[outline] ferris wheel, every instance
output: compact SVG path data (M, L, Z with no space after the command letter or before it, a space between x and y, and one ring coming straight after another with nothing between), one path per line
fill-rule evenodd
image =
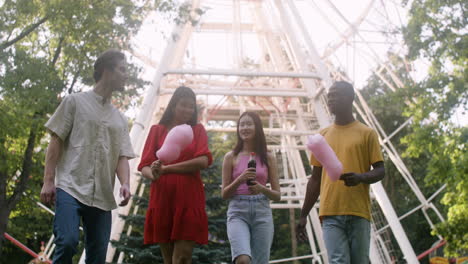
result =
M301 155L309 155L305 149L306 136L315 133L333 121L326 107L326 90L334 80L347 80L355 84L357 96L356 110L361 119L378 132L383 150L396 167L412 191L419 206L402 215L397 214L381 183L372 184L373 212L371 251L371 263L394 263L395 251L390 240L394 238L407 263L418 263L418 258L400 221L417 210L423 213L429 226L444 219L432 202L439 191L429 197L423 194L390 139L403 127L409 123L411 118L394 131L384 131L360 92L366 78L373 72L392 92L403 87L403 82L384 59L387 51L404 54L403 38L398 33L404 21L404 11L397 2L372 0L355 2L322 0L318 1L267 0L199 1L191 2L191 6L205 11L197 24L175 25L155 70L152 85L145 93L144 100L130 134L136 151L140 151L149 127L159 119L169 97L177 86L183 84L193 88L203 106L202 122L208 130L227 133L235 132L234 124L240 113L247 110L261 112L262 120L268 125L265 129L270 150L274 150L281 171L282 201L271 205L273 209L299 209L302 205L307 177ZM312 263L327 263L318 214L317 205L309 215L307 228L312 255L273 260L269 263L281 263L297 259L310 259ZM125 225L121 218L115 216L111 239L118 239ZM116 257L114 248L109 248L108 261L117 258L122 261L123 253ZM136 176L133 183L134 191L142 190ZM130 214L131 206L119 210L120 214ZM431 219L427 210L433 210L438 219Z
M275 210L299 210L302 206L308 177L302 157L309 154L305 147L307 136L330 124L333 120L326 106L326 91L335 80L347 80L355 85L357 98L355 108L358 115L368 125L378 132L382 148L408 186L417 204L414 208L403 214L397 214L381 182L371 185L371 197L373 201L373 218L370 257L371 263L395 263L396 244L407 263L418 263L418 257L401 223L403 219L417 212L422 212L430 228L444 219L432 201L444 186L428 198L421 190L391 141L392 137L411 122L411 117L394 131L385 131L360 92L368 76L375 73L391 92L404 87L403 82L384 58L388 51L404 54L405 50L399 30L404 22L404 11L398 2L377 0L347 1L315 0L194 0L189 3L193 9L201 9L205 14L191 13L199 23L174 25L164 49L159 50L159 57L149 52L165 45L160 42L138 40L141 50L136 49L134 57L152 72L152 84L146 91L130 134L136 153L141 153L145 139L151 125L159 120L174 89L182 84L193 88L202 107L201 121L209 131L232 133L236 131L235 122L240 114L246 110L259 112L264 123L269 149L274 152L279 165L282 201L270 205ZM328 263L316 204L308 218L307 228L311 254L272 260L269 263L284 263L305 258L314 263ZM113 212L111 240L118 240L123 232L131 232L131 228L117 215L129 215L136 211L137 205L130 204ZM141 194L145 186L134 172L131 176L132 193ZM110 245L106 261L122 262L124 255ZM52 238L45 248L45 253L50 255L53 250ZM138 158L131 161L131 171L136 172ZM427 211L433 211L436 217L432 219ZM79 263L84 263L84 253Z

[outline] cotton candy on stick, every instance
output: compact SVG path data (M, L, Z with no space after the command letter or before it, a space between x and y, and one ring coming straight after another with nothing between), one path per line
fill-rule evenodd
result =
M312 152L315 158L320 162L327 172L328 175L332 181L338 180L343 172L343 168L342 164L337 157L333 150L328 144L323 136L318 134L308 136L308 140L307 145L308 149Z
M169 163L179 158L181 151L187 147L193 140L194 135L191 126L186 124L182 124L174 127L169 131L161 148L155 153L159 160L161 160L163 164Z

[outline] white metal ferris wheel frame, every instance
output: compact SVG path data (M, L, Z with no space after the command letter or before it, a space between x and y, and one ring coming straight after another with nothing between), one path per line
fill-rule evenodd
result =
M318 53L293 0L268 0L277 9L280 23L286 32L287 41L291 50L295 65L295 72L231 70L233 71L218 70L180 69L184 50L194 29L191 25L175 26L173 34L179 36L174 42L169 41L155 75L151 88L146 91L140 111L130 132L130 136L136 152L141 152L149 127L155 120L155 114L162 105L161 95L172 91L164 88L165 75L219 75L285 78L299 78L306 89L300 91L292 90L277 91L273 88L260 91L228 89L197 89L196 94L214 95L259 96L305 98L311 102L319 125L324 127L331 123L331 119L324 104L323 94L333 81L330 76L340 76L339 72L325 64L323 60L352 37L359 37L365 44L367 40L360 35L359 27L376 1L370 0L361 16L352 24L330 0L325 2L348 24L349 28L342 36L342 40L332 47L321 57ZM445 221L431 201L440 190L429 198L425 198L390 140L400 129L396 130L388 135L382 128L363 98L356 88L359 105L355 104L357 111L367 124L378 131L383 148L408 184L419 201L419 206L399 217L392 206L381 183L371 185L372 193L387 219L388 225L380 230L374 230L370 256L372 263L389 263L389 258L378 252L380 232L387 227L391 229L407 263L418 263L415 253L399 221L420 208L432 228L434 224L426 212L427 208L434 210L440 221ZM289 203L272 205L273 208L295 208L300 207L290 201L298 201L301 206L305 191L306 174L298 150L304 148L300 143L305 141L305 135L316 132L307 127L300 115L295 127L266 128L266 134L281 135L280 149L283 163L288 160L294 165L292 170L288 171L285 164L283 164L284 175L289 175L287 179L282 179L282 183L287 185L284 198ZM309 216L307 229L310 240L312 255L295 257L269 262L277 263L299 259L310 258L315 263L328 263L325 255L326 251L321 238L321 231L317 209L315 206ZM132 203L114 211L111 238L118 241L126 223L117 215L128 215L132 209ZM131 176L131 193L142 193L144 187L134 172ZM402 87L402 83L384 63L379 63L389 74L398 87ZM107 261L112 261L115 254L115 248L109 245ZM235 16L234 30L240 32L239 16ZM131 171L135 172L138 159L131 161ZM285 119L277 111L273 116L279 121ZM390 84L378 70L377 74L384 83ZM369 45L369 50L376 60L380 59ZM194 0L191 5L195 8L200 6L199 0ZM47 246L50 254L54 247L50 240ZM241 0L233 0L235 10ZM315 72L309 72L309 65L313 65ZM118 263L123 260L123 254L119 254ZM84 264L84 252L79 262ZM116 186L116 197L120 186ZM132 232L130 226L126 233ZM260 5L259 1L251 4ZM303 109L296 109L299 114ZM133 213L138 209L133 208ZM295 137L301 137L299 141Z

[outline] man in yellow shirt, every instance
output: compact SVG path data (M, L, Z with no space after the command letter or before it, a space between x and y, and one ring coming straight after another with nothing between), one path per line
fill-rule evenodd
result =
M369 185L383 179L385 174L384 165L377 134L374 130L354 119L352 109L354 98L354 90L351 84L340 80L332 85L327 95L330 112L335 115L334 124L320 131L343 165L344 172L339 181L333 182L312 154L311 163L313 167L312 177L308 181L305 199L297 229L299 239L306 240L307 236L305 230L306 218L319 196L321 195L319 213L322 224L323 236L327 250L329 263L337 263L356 264L369 263L370 227L370 206Z

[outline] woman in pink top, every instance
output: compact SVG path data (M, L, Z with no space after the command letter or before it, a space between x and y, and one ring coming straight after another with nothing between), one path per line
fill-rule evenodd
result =
M237 135L238 141L234 149L226 154L223 161L222 178L222 199L230 199L227 215L227 227L228 235L231 246L232 260L234 264L253 263L264 264L269 262L270 250L274 232L272 215L269 200L279 201L281 197L276 162L273 154L267 151L266 142L261 121L258 115L252 112L244 112L240 117L237 124ZM256 168L247 168L251 152L255 152ZM266 186L269 181L271 188Z

